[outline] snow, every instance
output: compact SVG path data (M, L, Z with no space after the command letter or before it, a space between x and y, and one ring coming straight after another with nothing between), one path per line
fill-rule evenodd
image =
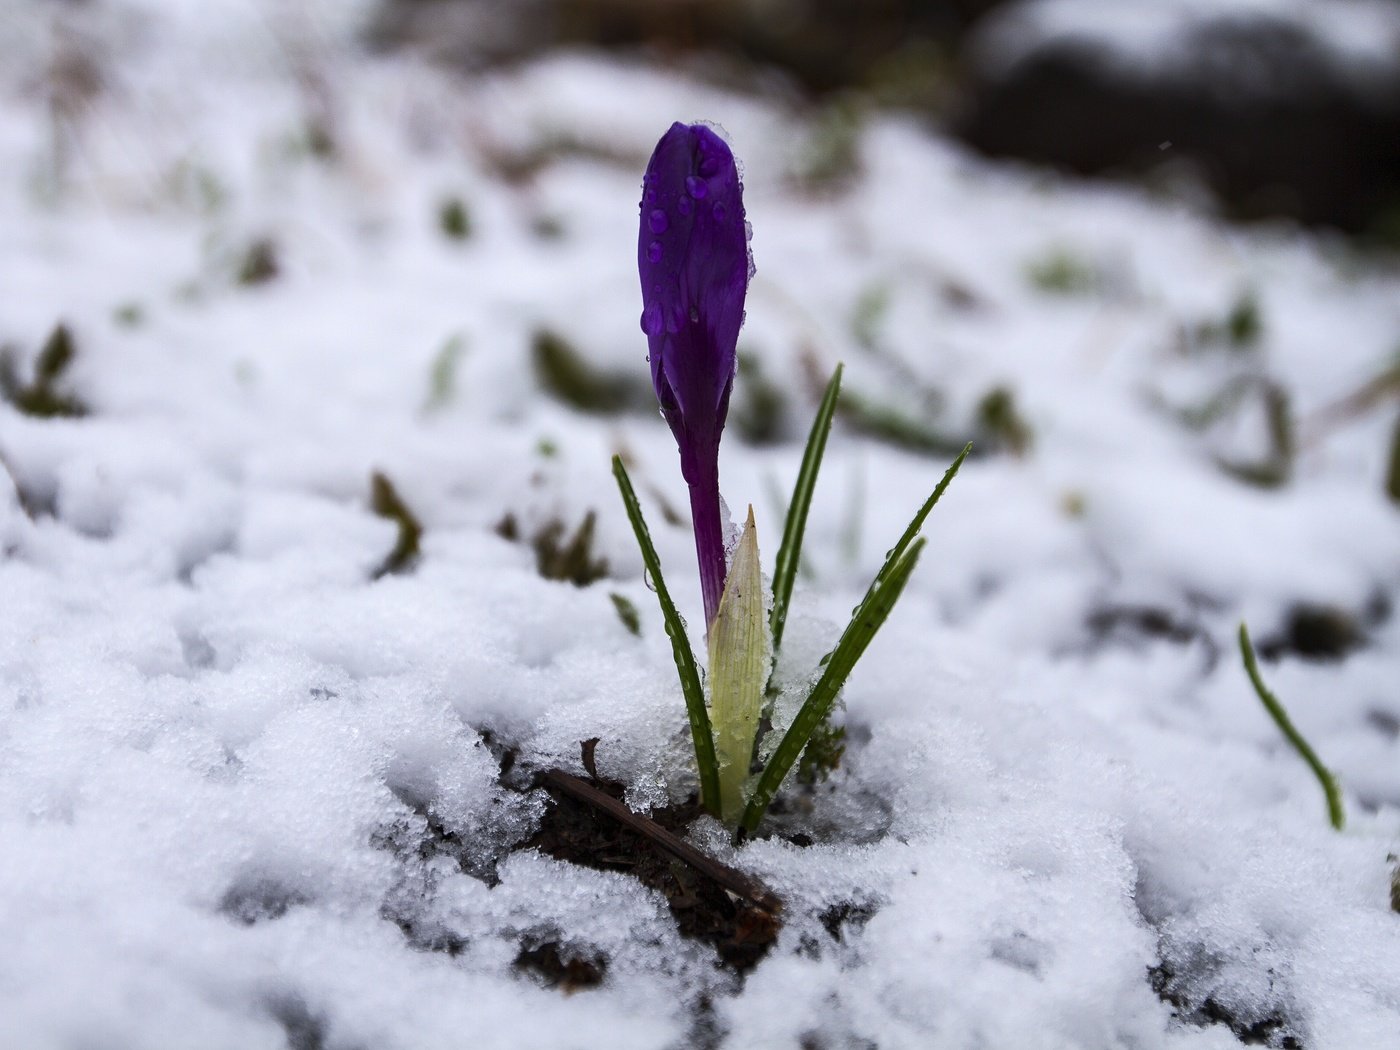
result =
M1389 909L1390 862L1400 830L1400 621L1391 615L1343 662L1266 661L1263 672L1348 791L1349 831L1328 828L1319 789L1258 707L1232 648L1241 616L1265 639L1300 600L1353 610L1400 601L1400 527L1381 485L1394 405L1326 431L1301 449L1290 484L1262 491L1222 474L1215 456L1255 457L1265 448L1258 416L1192 433L1161 407L1196 404L1236 373L1271 376L1305 421L1388 366L1400 337L1400 273L1321 236L1281 227L1238 230L1182 203L985 164L909 120L879 116L863 129L859 175L846 193L809 193L790 178L810 131L793 112L648 68L573 53L467 82L353 45L360 5L202 4L110 1L74 9L8 3L0 32L0 338L28 365L57 319L71 325L78 354L63 384L93 409L81 420L37 420L0 407L0 1047L32 1048L569 1046L668 1047L710 1037L726 1046L1035 1047L1220 1048L1238 1044L1224 1026L1183 1023L1155 993L1147 971L1165 964L1194 1008L1210 998L1248 1023L1278 1015L1310 1050L1389 1046L1400 1027L1400 921ZM659 500L685 506L673 442L655 414L582 415L543 395L529 359L531 332L553 327L598 366L645 374L634 261L637 186L649 147L674 118L717 120L743 159L757 270L741 344L790 395L793 431L771 448L727 436L721 478L731 506L755 505L761 552L771 560L782 521L769 490L791 484L812 405L801 361L847 362L847 388L900 407L936 387L955 431L990 387L1007 383L1034 432L1030 453L970 460L928 522L925 560L846 691L851 750L807 815L786 818L813 846L768 837L735 849L712 821L692 831L698 845L768 881L789 903L774 951L741 983L676 932L663 899L632 880L522 851L544 803L497 784L498 747L515 746L521 768L579 767L578 741L598 736L598 764L644 809L692 790L688 733L666 638L608 470L612 452L627 449L672 591L694 624L700 617L690 535L662 519ZM886 550L946 466L838 428L829 448L784 653L800 669L829 646ZM79 105L62 185L54 185L44 80L60 17L95 47L106 87ZM572 529L591 508L611 577L584 589L539 577L531 550L493 531L513 511L525 536L556 517ZM512 968L520 947L548 937L610 960L602 986L565 996ZM371 581L395 534L368 504L370 472L382 469L426 527L417 571ZM1244 291L1256 295L1264 331L1253 352L1194 344L1187 333L1224 317ZM1096 609L1159 608L1196 632L1183 642L1091 632ZM309 69L324 86L341 153L319 161L302 146ZM1035 288L1027 268L1064 251L1103 277L1083 295ZM263 286L236 286L238 259L256 237L275 240L281 274ZM566 148L524 183L503 177L499 159L552 141ZM856 305L871 287L887 293L873 350L851 336ZM432 363L453 336L463 345L446 403L429 410ZM435 210L448 194L466 202L474 229L462 244L440 236ZM465 844L462 860L418 851L429 815ZM635 603L644 629L634 638L613 615L611 591ZM830 937L821 914L848 905L869 914Z

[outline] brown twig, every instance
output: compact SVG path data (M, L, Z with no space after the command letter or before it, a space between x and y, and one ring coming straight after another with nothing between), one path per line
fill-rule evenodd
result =
M753 877L706 856L649 818L632 812L621 802L577 777L558 769L550 769L540 775L543 784L607 814L631 830L648 838L672 856L709 878L728 891L761 909L775 915L782 911L782 901Z

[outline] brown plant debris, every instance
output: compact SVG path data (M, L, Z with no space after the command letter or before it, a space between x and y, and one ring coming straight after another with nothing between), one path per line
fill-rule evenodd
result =
M768 953L780 929L781 900L754 878L704 855L679 837L702 812L694 802L658 810L650 818L632 812L621 802L622 785L606 780L587 781L559 770L548 770L539 779L555 803L547 811L537 834L521 847L535 849L557 859L601 870L624 872L665 895L681 935L711 944L726 967L740 974L747 973Z
M566 539L566 526L562 518L554 518L537 530L530 542L536 554L537 572L545 579L564 581L583 587L607 576L610 566L606 558L594 555L593 548L596 525L596 512L589 510L573 535ZM520 524L513 513L508 513L495 527L496 534L511 542L519 542L521 538Z
M420 542L423 530L421 523L404 502L391 482L385 474L375 471L371 477L371 508L376 515L389 519L398 526L398 534L394 547L373 574L373 579L379 579L387 575L408 572L416 563L420 554Z
M0 395L26 415L44 418L85 416L89 409L77 398L58 392L57 387L76 355L76 348L70 329L64 323L58 323L48 337L35 362L32 379L27 385L20 380L13 350L0 347Z

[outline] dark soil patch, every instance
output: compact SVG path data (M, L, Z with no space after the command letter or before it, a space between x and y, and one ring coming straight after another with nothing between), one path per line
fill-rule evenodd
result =
M1273 661L1289 655L1317 661L1337 661L1368 643L1368 630L1384 623L1390 614L1389 604L1383 595L1377 595L1361 610L1354 612L1337 606L1300 602L1291 607L1280 630L1260 642L1258 652L1264 659Z
M1205 671L1213 669L1220 657L1220 648L1203 624L1192 617L1182 617L1165 608L1135 605L1105 605L1090 612L1086 620L1092 651L1108 645L1119 645L1137 649L1149 643L1163 641L1178 645L1199 644L1204 655Z
M218 910L228 918L242 925L251 926L262 922L280 918L294 907L306 905L312 903L311 897L300 890L267 876L260 876L237 882L228 889L219 902Z
M440 857L449 857L462 872L493 887L498 880L493 862L483 863L468 842L457 832L447 827L426 800L418 799L407 793L396 792L397 797L412 809L417 820L402 821L382 826L372 836L372 844L406 859L428 862Z
M1272 1047L1278 1050L1305 1050L1304 1044L1293 1032L1293 1027L1286 1018L1276 1013L1252 1020L1239 1017L1212 997L1206 997L1203 1001L1195 1002L1186 994L1186 984L1166 963L1148 969L1149 984L1160 999L1173 1007L1176 1017L1186 1023L1202 1027L1209 1025L1225 1025L1243 1045Z
M288 1050L324 1050L327 1044L326 1035L326 1022L323 1016L311 1010L306 1002L298 996L290 994L271 997L266 1004L269 1014L283 1029Z
M874 902L860 902L848 901L827 908L819 916L823 926L832 939L838 942L844 942L848 934L860 931L878 911L878 905Z
M424 914L423 903L434 892L434 880L424 874L423 863L440 854L454 855L455 836L430 821L426 828L405 819L378 829L371 835L371 844L392 854L405 866L405 874L380 905L380 917L397 925L410 945L419 951L438 952L456 958L467 946L466 939L436 919Z
M570 952L558 943L553 941L543 943L533 948L522 948L514 963L517 969L533 973L542 978L547 986L559 988L567 994L595 987L601 983L606 973L607 959L602 956L581 956Z
M665 895L681 936L702 941L715 949L724 967L738 974L746 974L768 953L782 924L774 913L737 898L710 877L664 851L652 839L625 826L614 817L553 787L548 788L553 804L547 810L537 834L519 848L536 849L556 859L600 870L623 872ZM651 821L679 837L702 812L693 799L684 805L653 811ZM613 799L622 800L623 786L608 780L593 780L591 785Z

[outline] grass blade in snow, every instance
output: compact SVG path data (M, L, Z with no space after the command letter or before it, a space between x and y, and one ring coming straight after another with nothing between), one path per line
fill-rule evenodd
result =
M690 723L699 773L702 805L711 813L718 814L719 798L717 764L711 728L697 666L686 633L685 625L675 607L664 582L659 561L636 496L620 457L614 456L613 471L647 570L655 590L669 637Z
M1263 683L1246 625L1242 622L1239 629L1238 640L1245 668L1257 695L1280 730L1297 752L1309 766L1321 785L1325 795L1329 818L1333 828L1340 831L1344 828L1345 817L1339 784L1335 776L1321 761L1312 748L1293 724L1282 704Z
M852 618L836 647L827 659L824 672L768 762L755 786L741 824L743 831L753 832L784 778L819 725L826 716L855 664L891 611L916 563L924 541L918 538L919 530L971 451L972 444L968 443L951 465L896 544L887 554L886 559Z
M838 364L827 387L811 430L785 521L783 536L776 560L772 590L773 598L770 621L774 654L780 646L794 583L799 569L802 544L814 489L838 399L843 366Z
M956 458L925 503L914 517L896 545L887 553L886 560L871 586L871 591L888 576L918 535L928 515L940 499L973 448L970 441Z
M891 612L914 569L926 540L916 538L893 566L887 564L870 588L828 659L823 673L765 767L752 793L741 824L743 830L750 833L757 827L782 782L815 730L827 715L855 665Z

